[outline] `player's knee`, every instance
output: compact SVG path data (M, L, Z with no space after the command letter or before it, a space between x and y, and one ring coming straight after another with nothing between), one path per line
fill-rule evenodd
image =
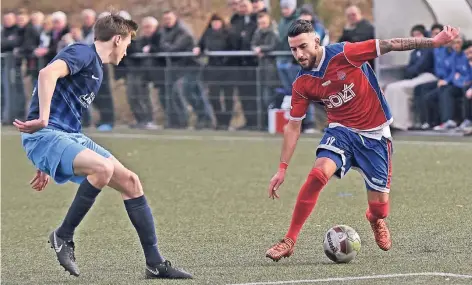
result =
M130 197L135 198L142 196L144 194L143 191L140 180L137 174L131 171L129 171L127 179L128 181L126 189L127 191L126 195Z
M95 168L94 175L97 179L97 183L102 185L104 186L108 184L111 179L113 175L114 170L114 166L112 162L106 159L104 159L99 163L97 164Z

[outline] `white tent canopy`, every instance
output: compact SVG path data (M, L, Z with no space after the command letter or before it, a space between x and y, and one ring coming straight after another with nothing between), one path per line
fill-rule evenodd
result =
M424 24L429 31L432 24L437 23L448 25L457 26L461 28L461 33L468 39L472 39L472 0L374 0L373 15L374 13L374 23L376 31L376 37L382 39L409 36L411 27L417 24ZM407 63L409 56L409 52L396 52L384 55L378 59L376 67L378 74L382 76L382 81L390 81L388 77L395 76L389 72Z

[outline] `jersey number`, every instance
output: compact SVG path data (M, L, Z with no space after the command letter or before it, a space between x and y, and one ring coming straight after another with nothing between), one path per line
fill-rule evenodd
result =
M329 137L327 140L326 145L332 145L335 141L335 137Z

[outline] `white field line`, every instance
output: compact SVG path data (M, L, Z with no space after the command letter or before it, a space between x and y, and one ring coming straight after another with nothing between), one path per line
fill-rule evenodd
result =
M97 133L87 133L90 137L99 138L131 139L161 140L182 141L237 141L260 142L281 141L282 137L249 136L223 136L221 135L213 136L209 134L205 135L184 135L162 134L137 134L115 133ZM409 145L434 146L451 146L472 147L472 142L462 141L458 142L448 141L421 141L417 140L413 141L394 139L394 144ZM302 142L308 142L319 143L320 138L308 137L303 137L299 140ZM2 136L19 136L19 133L14 131L9 130L2 132Z
M376 279L390 279L395 278L414 277L418 276L441 277L446 277L468 279L472 279L472 275L454 274L450 273L432 272L424 272L420 273L416 273L394 274L378 275L358 276L343 277L333 278L315 279L309 280L297 280L277 281L259 282L249 283L227 284L230 285L266 285L289 284L315 283L343 282L348 281L369 280Z

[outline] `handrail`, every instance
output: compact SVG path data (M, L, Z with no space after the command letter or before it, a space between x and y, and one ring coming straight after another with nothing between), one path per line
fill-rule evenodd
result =
M138 57L136 58L145 57L160 57L164 58L167 57L198 57L193 52L188 51L184 52L169 52L147 53L136 53L128 55L128 57ZM250 56L256 56L256 53L252 51L203 51L199 56L222 57L229 57ZM269 56L290 56L293 54L289 51L273 51L266 54ZM2 57L12 53L1 53Z

